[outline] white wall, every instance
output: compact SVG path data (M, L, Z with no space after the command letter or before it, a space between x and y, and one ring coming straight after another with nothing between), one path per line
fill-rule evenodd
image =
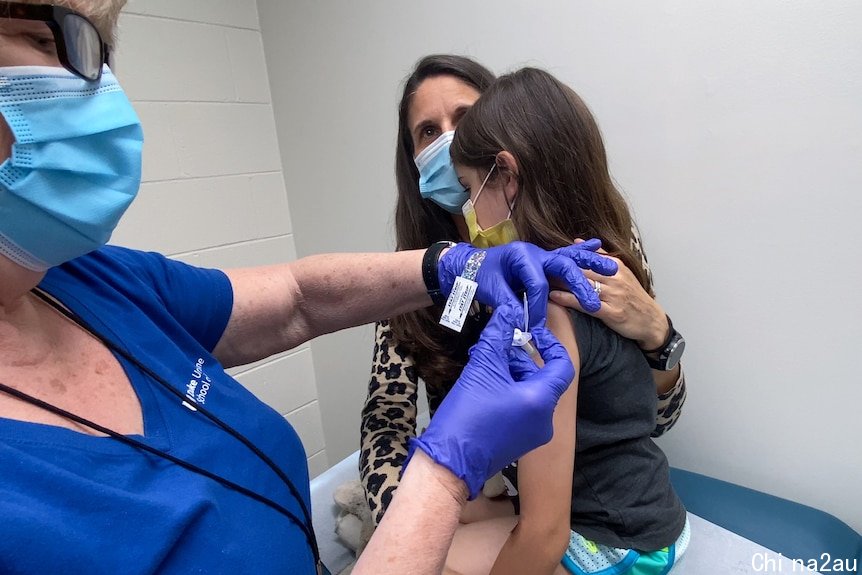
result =
M862 348L862 228L857 220L862 209L862 4L849 0L787 2L783 0L709 2L620 0L616 1L472 2L445 0L433 2L318 0L257 0L299 255L334 250L390 249L394 187L392 170L399 83L420 56L438 51L470 54L500 73L525 62L546 67L575 88L591 106L603 128L616 179L628 195L643 230L660 298L689 342L685 363L691 389L682 421L662 444L674 464L823 508L862 531L862 416L862 380L858 358ZM333 462L354 449L372 345L368 327L319 339L312 344L327 446Z
M285 189L255 0L131 0L121 17L116 70L142 121L145 133L144 180L140 194L113 237L112 243L161 252L196 265L224 268L278 263L295 259L295 241ZM328 467L310 347L305 345L264 362L232 370L237 379L290 420L304 441L312 477Z

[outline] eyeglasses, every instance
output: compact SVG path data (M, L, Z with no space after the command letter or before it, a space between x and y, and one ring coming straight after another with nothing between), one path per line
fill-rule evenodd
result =
M89 81L98 81L101 77L103 64L108 62L108 47L103 41L95 25L83 15L64 7L47 4L29 4L0 1L0 18L10 18L45 22L53 34L59 60L62 66L79 77Z

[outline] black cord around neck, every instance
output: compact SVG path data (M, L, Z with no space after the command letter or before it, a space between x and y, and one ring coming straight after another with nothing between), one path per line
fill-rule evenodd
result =
M0 390L19 399L104 434L127 445L170 461L188 470L213 480L271 508L284 515L301 529L305 536L313 553L315 564L320 567L320 555L310 513L296 487L281 468L247 438L199 404L194 403L194 409L220 428L243 444L272 470L288 488L302 510L304 521L300 520L294 513L272 500L238 484L186 461L160 450L20 391L0 382ZM132 355L102 335L81 317L69 310L48 294L37 288L31 292L68 319L86 331L109 349L115 352L135 366L165 389L186 403L191 405L188 397L176 389Z
M305 532L305 525L291 512L276 502L229 480L161 450L148 445L142 442L103 426L30 395L0 383L0 390L14 397L104 434L122 443L165 459L193 472L209 478L225 486L264 504L285 515L295 523Z

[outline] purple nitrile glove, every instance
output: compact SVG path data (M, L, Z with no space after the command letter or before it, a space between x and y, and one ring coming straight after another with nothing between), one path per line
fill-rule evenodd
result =
M487 479L513 461L550 440L553 432L552 417L557 403L574 378L575 369L564 347L544 327L537 327L533 332L535 344L545 363L543 368L523 366L524 351L512 347L512 336L518 317L510 306L496 308L478 343L470 350L470 358L460 377L437 410L429 426L421 436L410 441L409 458L417 447L465 482L472 500L476 497ZM517 373L526 375L524 379L513 377L509 363L514 360L518 363Z
M481 303L495 307L508 304L515 310L522 310L522 305L514 291L526 290L530 315L530 328L545 324L549 289L548 276L564 280L586 311L595 313L600 307L600 301L588 279L583 274L581 267L609 277L617 272L616 262L594 251L601 247L600 240L592 239L581 243L551 251L547 251L526 242L512 242L506 245L487 249L475 280L478 284L476 299ZM456 278L461 275L470 256L482 250L465 243L459 243L445 252L440 258L438 265L439 286L444 294L450 294Z

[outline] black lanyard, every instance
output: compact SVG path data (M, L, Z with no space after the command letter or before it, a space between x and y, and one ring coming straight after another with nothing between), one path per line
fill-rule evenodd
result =
M277 475L288 488L302 510L304 521L278 503L245 487L189 462L169 454L159 449L105 427L6 385L0 382L0 390L19 399L104 434L120 442L140 450L160 457L195 473L213 480L227 488L234 490L279 512L299 527L305 536L312 551L318 574L326 572L321 560L310 513L297 489L281 468L247 438L199 404L194 404L194 410L202 415L247 447ZM85 320L63 306L40 289L34 289L32 293L101 342L105 346L131 363L169 392L186 402L188 398L157 374L143 364L129 352L116 345L98 332Z

